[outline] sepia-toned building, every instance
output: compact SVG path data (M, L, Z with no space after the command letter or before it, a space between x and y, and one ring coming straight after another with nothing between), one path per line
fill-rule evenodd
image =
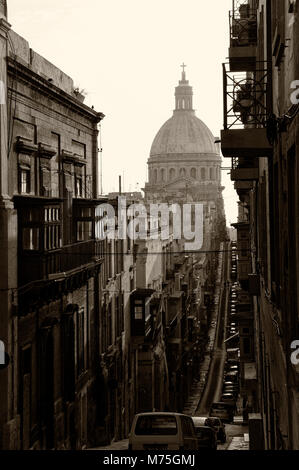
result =
M299 135L299 103L298 96L299 62L299 6L297 1L263 0L234 0L230 18L230 38L229 63L223 65L224 94L224 128L220 137L223 156L232 159L231 179L240 198L238 222L233 226L237 229L238 267L238 280L242 289L239 301L239 318L242 371L241 393L243 397L244 416L248 417L252 448L299 450L299 371L292 343L299 339L299 221L299 161L298 157Z
M0 372L0 440L2 449L81 449L94 442L101 404L98 396L97 379L99 368L99 299L100 279L104 253L102 241L96 239L96 207L105 200L98 198L98 125L104 116L84 104L84 98L74 86L72 79L30 48L27 41L12 31L3 10L0 19L1 37L0 78L5 91L5 102L1 104L1 156L0 301L1 305L0 336L11 359L8 367Z

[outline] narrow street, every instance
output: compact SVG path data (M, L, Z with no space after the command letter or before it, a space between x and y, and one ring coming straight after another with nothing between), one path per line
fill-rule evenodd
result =
M219 259L222 263L221 272L221 280L218 313L214 344L207 383L195 414L197 416L208 416L210 408L213 402L220 401L222 384L226 355L226 350L224 342L226 338L228 311L229 306L228 302L229 298L230 274L231 267L230 256L230 246L227 242L224 246L223 256ZM217 450L249 450L249 444L247 440L248 431L248 427L242 424L242 416L235 416L235 423L225 425L226 430L227 440L225 444L218 444Z
M230 271L231 267L230 258L230 246L228 242L223 245L223 252L219 254L219 263L215 290L214 295L214 308L212 314L211 325L209 331L209 342L207 346L205 357L202 363L200 377L196 379L190 396L187 401L183 412L192 416L208 416L212 403L220 400L226 355L225 340L229 304L228 306L230 281ZM248 427L242 424L242 416L235 416L234 423L228 423L225 425L227 438L226 443L222 444L218 443L217 450L249 450L248 433ZM128 446L128 439L114 442L110 445L96 448L90 450L125 450Z

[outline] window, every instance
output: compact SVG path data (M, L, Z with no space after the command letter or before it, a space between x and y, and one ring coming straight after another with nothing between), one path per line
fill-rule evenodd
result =
M22 242L23 250L28 250L35 251L39 250L39 236L40 232L38 227L26 227L24 228L23 229L23 238Z
M192 178L196 179L197 175L196 169L194 168L192 168L190 174Z
M92 222L90 221L79 221L81 222L77 222L77 241L85 241L89 240L93 238L92 227Z
M20 179L20 193L23 194L29 194L30 192L30 168L26 169L21 167L19 175Z
M75 197L81 198L82 196L83 198L83 187L82 176L78 175L75 175Z
M75 226L76 234L76 241L86 241L94 239L94 235L95 227L94 229L95 212L92 207L76 207L76 213L75 217L76 221L76 228ZM101 217L98 210L97 217L97 233L99 236L103 234L101 232L103 229L103 225L101 221Z
M134 311L134 319L137 320L142 320L143 318L143 301L141 300L137 300L136 298L135 302Z
M204 180L206 179L206 172L205 168L201 168L201 179Z
M170 180L174 180L175 176L175 169L171 168L169 174L169 176Z
M77 313L77 323L76 321L77 331L77 375L79 376L85 369L85 354L84 347L85 319L85 315L84 308L80 308Z
M40 176L40 191L41 195L46 196L50 196L51 192L51 168L44 165L41 167Z
M62 243L61 237L60 208L56 207L45 207L44 210L44 250L52 250L60 248Z
M146 416L140 416L137 421L135 431L135 435L177 435L177 426L176 417L169 415L170 416L164 415L150 415Z

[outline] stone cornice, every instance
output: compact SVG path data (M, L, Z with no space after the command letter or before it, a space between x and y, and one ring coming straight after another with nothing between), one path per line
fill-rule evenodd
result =
M30 84L30 86L36 89L60 103L71 109L75 112L80 114L95 123L99 123L105 116L103 113L94 111L94 110L77 100L69 94L62 90L58 87L32 70L26 65L18 61L16 57L7 56L8 72L18 79Z
M11 29L11 25L5 18L1 18L0 21L0 35L6 38L6 36L10 29Z

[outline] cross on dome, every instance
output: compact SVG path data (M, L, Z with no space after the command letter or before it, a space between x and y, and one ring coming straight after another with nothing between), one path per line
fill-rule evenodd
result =
M182 71L182 81L185 81L186 79L185 67L187 67L187 65L183 63L181 66L183 70Z

